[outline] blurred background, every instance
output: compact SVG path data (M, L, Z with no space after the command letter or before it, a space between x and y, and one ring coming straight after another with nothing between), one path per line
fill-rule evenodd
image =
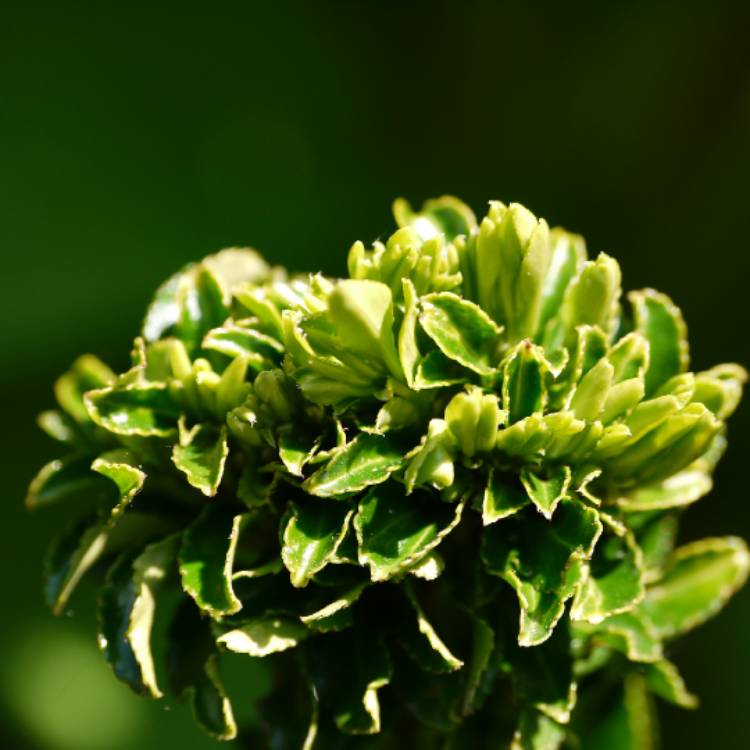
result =
M748 270L748 177L750 173L750 7L740 2L521 3L361 2L252 3L64 2L43 7L31 2L6 4L0 12L0 219L3 422L0 570L0 747L4 750L114 750L219 747L199 733L178 707L170 711L134 696L112 677L94 642L90 590L82 589L67 617L55 622L41 602L41 557L46 543L65 518L65 509L30 518L22 506L26 483L56 449L35 427L35 414L52 404L51 383L79 352L90 350L121 369L152 289L180 265L227 245L254 245L274 261L300 269L342 273L351 241L381 238L391 230L390 201L401 194L414 202L449 191L481 211L489 198L520 201L551 222L585 234L591 251L609 250L623 263L625 288L654 286L670 293L687 316L696 370L730 359L750 366ZM662 708L665 748L698 749L719 741L724 750L744 750L750 731L746 676L750 671L750 588L717 619L685 639L672 654L703 701L697 714ZM750 538L747 486L750 398L730 422L730 451L720 466L714 493L686 514L682 537L734 533Z

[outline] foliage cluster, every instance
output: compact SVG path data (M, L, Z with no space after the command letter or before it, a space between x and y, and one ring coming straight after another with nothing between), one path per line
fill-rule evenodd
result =
M665 654L672 640L714 615L748 576L748 551L737 537L713 538L676 547L678 516L711 489L711 474L725 446L725 421L738 404L746 374L734 364L692 374L683 317L669 298L652 290L633 292L622 305L620 266L605 253L589 261L582 237L549 226L520 205L492 202L481 223L459 200L443 196L414 211L402 200L393 206L399 229L385 241L350 248L347 279L289 275L250 250L228 249L183 269L158 288L134 346L131 369L117 375L90 354L79 358L54 386L58 407L40 415L40 426L67 449L33 479L26 502L34 509L68 501L74 521L52 546L46 565L45 595L54 612L63 612L79 580L90 571L105 571L98 604L99 645L118 678L146 697L162 698L165 691L191 701L197 721L216 738L232 740L239 732L219 668L223 651L261 661L270 678L259 708L259 728L242 733L254 748L503 748L547 750L562 747L650 748L656 735L651 695L691 708L696 701Z

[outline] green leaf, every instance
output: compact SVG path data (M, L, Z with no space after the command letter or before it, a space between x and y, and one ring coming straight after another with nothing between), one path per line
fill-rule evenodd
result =
M85 434L80 427L69 415L58 409L51 409L40 413L37 417L37 424L45 433L53 439L70 445L74 445L80 442L86 442Z
M598 623L606 618L629 610L643 598L645 592L643 577L642 554L631 533L627 532L624 536L610 535L599 541L591 561L584 568L584 577L575 596L570 614L571 620L582 620L592 623Z
M568 723L577 699L577 687L573 673L573 663L571 655L571 641L566 622L556 628L552 636L543 643L532 648L525 648L515 644L508 644L504 655L516 692L524 703L529 704L555 721L564 724Z
M56 459L43 466L29 485L25 501L26 507L32 509L46 507L71 498L104 499L110 497L111 483L91 471L91 454L72 454L61 459Z
M736 537L704 539L678 548L667 560L662 577L646 591L646 595L639 608L643 615L661 637L670 638L688 631L706 621L719 612L731 597L746 581L750 567L750 555L744 542Z
M319 446L320 440L311 437L296 426L291 425L286 429L280 429L277 438L279 456L288 472L295 476L302 476L302 470L307 463L315 454Z
M187 429L183 420L179 421L180 431L179 442L174 445L172 452L172 459L176 467L185 474L189 483L208 497L212 497L216 494L223 475L224 467L229 450L227 440L227 430L225 425L218 427L208 424L196 424L191 429Z
M151 644L158 592L165 583L176 557L178 541L178 536L172 536L148 546L135 558L128 554L114 565L100 594L99 607L99 644L117 676L137 693L156 698L162 697L162 692L158 684Z
M213 617L236 613L242 606L232 587L232 573L237 542L242 516L236 515L220 503L214 502L207 506L200 515L185 531L179 553L179 564L182 587L193 599L200 608Z
M231 704L224 689L219 673L214 641L207 622L201 619L197 610L184 600L171 625L168 636L168 659L171 687L177 697L189 700L196 722L215 739L230 740L236 737L237 729Z
M269 501L275 484L276 475L268 472L263 472L256 466L252 464L248 464L243 470L238 483L237 490L237 498L242 502L250 509L254 509L260 506L266 505Z
M705 372L699 373L695 376L695 389L693 400L704 404L716 415L718 419L725 420L735 411L742 397L742 389L748 379L748 372L740 366L735 364L723 364Z
M572 477L570 467L562 465L547 468L546 476L542 476L537 471L525 466L521 471L520 478L528 497L545 518L550 519L561 500L567 496Z
M202 264L195 264L187 267L171 278L158 290L155 298L147 313L143 328L143 335L147 341L154 341L167 335L173 335L180 339L191 352L197 350L206 334L212 329L221 326L229 314L222 288L213 273Z
M637 612L632 611L608 617L595 625L583 622L575 623L576 633L585 635L592 638L596 642L601 642L625 654L630 661L642 663L652 663L661 659L663 655L661 640L649 623Z
M445 563L442 556L436 551L429 553L414 565L409 568L409 573L414 576L423 580L432 581L437 579L442 573L445 567Z
M696 501L710 492L713 483L709 475L698 469L687 469L654 484L640 486L625 491L617 499L618 506L627 512L652 511L686 506Z
M383 482L404 463L404 447L388 436L384 436L362 433L336 453L330 461L306 480L303 486L310 494L322 497L333 497L357 492L368 486Z
M320 636L306 649L308 666L320 702L332 713L338 729L347 734L374 734L380 731L381 724L378 690L390 682L392 670L389 654L384 644L378 637L361 629L351 629L344 632Z
M114 450L103 454L90 465L92 470L112 481L117 488L119 495L119 500L112 511L110 523L121 513L125 510L133 498L142 488L146 478L145 472L140 468L136 459L131 453L125 450Z
M283 533L283 545L281 553L284 564L289 572L292 584L296 587L305 586L317 572L323 569L335 556L349 528L349 522L353 513L348 504L311 500L289 503L290 511Z
M411 494L415 487L429 484L438 489L443 489L452 485L454 480L454 470L453 453L450 448L451 442L446 421L438 419L432 419L429 424L427 434L423 437L419 447L410 453L409 463L405 472L404 477L407 494Z
M125 513L113 512L111 518L100 519L82 518L61 534L49 549L45 563L45 600L56 616L64 611L70 597L84 575L106 554L114 554L127 547L147 542L157 535L173 527L175 521L139 513Z
M667 296L650 289L637 292L631 292L628 297L632 305L636 330L649 341L649 364L645 375L646 393L651 394L674 375L686 371L689 363L689 354L687 338L687 329L680 311Z
M404 277L402 284L404 299L404 314L398 334L398 350L400 361L408 387L414 387L414 383L417 365L421 357L417 343L417 337L416 328L418 312L418 297L412 281Z
M586 255L585 242L581 236L567 232L559 228L552 228L549 234L551 252L549 265L542 290L542 305L540 313L540 326L543 327L549 319L556 315L560 308L565 291L578 271L580 265L585 261Z
M559 750L565 738L565 731L563 727L544 714L527 708L521 714L518 727L514 735L510 750Z
M407 497L402 487L393 482L375 487L361 500L359 510L354 519L354 525L358 539L360 564L369 566L372 581L384 581L404 572L437 546L459 522L463 511L463 504L459 503L453 506L439 502L429 493L417 492Z
M107 531L102 523L88 525L85 520L73 526L70 530L59 537L50 549L45 563L45 599L56 616L63 612L73 591L84 574L97 562L104 552L107 544Z
M624 689L619 691L614 701L610 700L600 706L595 707L592 717L593 730L582 732L582 749L587 750L655 750L659 747L658 738L658 723L655 708L649 694L644 675L632 672L625 676ZM609 696L604 692L603 696L606 700Z
M482 684L492 666L492 657L495 650L495 632L485 620L473 613L469 612L472 624L472 649L467 671L463 702L463 713L466 717L479 709L483 695Z
M424 390L447 387L467 382L467 376L471 374L455 361L446 357L438 348L428 352L418 363L412 387L416 390Z
M96 424L118 435L128 436L133 435L142 436L169 437L174 434L180 409L164 383L131 384L87 392L85 400L86 407L91 418Z
M254 329L234 325L211 329L204 338L201 345L204 350L215 351L233 358L245 356L252 367L259 369L276 366L279 362L284 351L283 345L275 338L262 333Z
M572 332L577 327L583 325L597 326L607 333L611 333L618 315L618 302L621 291L621 273L617 260L601 252L596 260L585 262L579 274L566 290L561 309L561 316L567 331Z
M485 394L477 386L467 386L466 391L457 393L448 404L445 410L445 420L462 453L470 458L477 452L488 452L494 449L498 427L505 415L500 411L498 399L494 394Z
M255 657L263 657L295 647L308 636L308 632L305 626L298 621L289 618L266 616L254 618L240 626L221 633L217 638L217 643L232 652L245 654Z
M310 628L321 632L338 631L349 627L353 624L352 607L369 584L365 582L356 585L346 591L331 602L323 607L300 617L301 621Z
M401 629L398 636L400 643L410 657L414 659L422 668L438 674L456 671L465 665L463 661L455 656L444 643L428 619L419 602L412 586L407 584L405 588L405 593L414 611L416 618L413 626L406 626Z
M393 214L399 227L413 227L425 241L439 234L443 234L449 241L460 235L470 235L477 225L475 216L469 207L458 199L452 196L443 196L424 202L419 212L413 211L408 201L402 198L396 199L393 204Z
M103 388L112 384L116 377L109 368L93 355L87 354L77 358L69 370L57 379L54 386L55 397L62 410L78 424L85 424L89 422L90 418L84 402L84 394L89 391Z
M483 496L482 517L485 526L512 515L516 513L529 503L529 497L523 484L514 475L503 475L491 468L488 480Z
M676 666L665 658L647 666L645 671L647 686L652 693L673 704L685 709L694 709L698 707L698 698L689 692Z
M605 359L601 359L584 375L576 387L570 403L570 409L577 418L590 422L599 418L603 411L607 402L607 398L614 374L614 367Z
M503 409L508 415L508 423L511 424L535 413L542 413L548 400L544 382L545 373L547 369L541 349L532 344L530 340L524 340L506 358L503 368L503 382L502 389Z
M479 374L492 374L497 363L495 352L501 330L480 307L450 292L444 292L427 295L421 298L419 320L422 327L446 357Z
M535 511L521 512L501 523L486 528L482 537L481 556L488 572L504 579L515 589L521 607L519 629L519 644L523 646L536 646L548 639L564 611L565 604L573 595L583 575L584 561L589 558L602 531L602 525L597 512L576 501L562 500L553 519L548 521Z
M342 345L346 351L364 356L376 362L382 362L393 377L402 380L403 374L396 347L393 329L393 300L391 291L387 285L377 281L348 279L340 281L328 298L331 319Z

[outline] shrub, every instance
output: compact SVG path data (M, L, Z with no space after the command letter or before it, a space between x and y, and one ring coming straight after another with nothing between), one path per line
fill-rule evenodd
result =
M556 748L617 734L622 747L649 748L656 731L650 695L687 707L697 702L664 654L665 645L715 614L748 576L746 546L736 537L707 539L674 548L680 513L711 490L711 473L725 447L724 422L738 404L746 374L737 364L690 373L685 323L669 297L649 289L631 293L622 309L619 264L605 253L588 261L582 237L549 227L520 205L493 202L481 224L461 201L446 197L427 202L419 213L397 200L394 211L399 228L385 243L355 244L348 255L348 279L288 275L250 250L229 249L186 267L159 287L134 345L131 368L118 376L92 355L82 356L54 385L58 408L41 414L40 427L65 446L66 456L45 466L31 484L27 502L34 509L68 500L77 520L53 545L46 564L46 597L54 612L63 612L81 576L107 565L98 603L99 643L116 676L142 695L161 699L165 690L191 701L197 721L215 737L228 740L238 735L231 704L219 674L219 654L230 650L261 661L271 677L258 713L270 748Z

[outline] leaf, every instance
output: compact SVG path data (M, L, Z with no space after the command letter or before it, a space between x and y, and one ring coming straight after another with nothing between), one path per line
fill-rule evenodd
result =
M615 700L594 708L593 721L593 729L583 733L581 746L586 750L658 750L658 724L655 708L648 692L645 679L641 674L631 672L625 676L624 689L620 690Z
M322 632L326 632L348 628L353 624L352 607L369 584L365 582L356 585L346 591L333 601L321 608L309 614L301 616L300 620L310 628Z
M488 573L501 577L515 589L521 607L519 627L519 645L524 646L537 646L549 638L563 613L565 604L573 595L583 575L583 564L591 555L602 530L602 525L597 512L576 501L562 500L552 521L548 521L534 511L521 512L503 522L486 528L482 537L481 556Z
M535 413L542 413L548 400L544 384L544 378L547 367L544 361L543 352L528 339L520 343L506 358L503 368L502 398L504 411L508 414L508 423L511 424Z
M687 370L689 359L687 336L687 329L680 311L667 296L650 289L637 292L631 292L628 296L633 308L636 330L649 341L649 363L645 374L646 394L651 394L674 375Z
M258 370L278 365L284 351L284 347L277 339L250 328L233 325L216 328L209 331L204 338L201 345L203 349L217 352L233 358L240 357L246 357L251 366Z
M232 652L245 654L255 657L263 657L295 647L307 637L308 632L304 625L298 621L287 618L266 616L255 618L236 628L223 632L217 638L217 643Z
M602 641L606 644L625 654L630 661L642 663L651 663L660 660L663 655L661 639L649 624L638 612L631 611L608 617L595 625L583 622L575 623L576 632L592 637L596 641Z
M565 738L565 729L550 718L539 712L527 709L521 713L518 727L514 735L510 750L559 750Z
M115 379L114 373L96 357L90 354L86 354L77 358L69 370L57 379L54 386L55 397L62 410L78 424L85 424L89 422L90 418L84 402L84 394L89 391L106 387L113 383Z
M149 308L143 330L146 340L154 340L169 334L174 335L182 341L191 352L197 350L205 336L210 330L221 326L230 313L225 302L224 293L213 273L202 264L195 264L173 278L175 284L169 290L171 298L163 297L165 304ZM169 282L157 292L157 298L162 291L168 289Z
M104 555L117 553L125 547L145 543L155 536L168 530L173 526L174 521L139 513L115 513L111 520L86 517L80 519L60 535L49 549L45 563L45 600L56 616L64 611L70 597L82 578Z
M99 642L107 661L111 664L116 675L137 693L156 698L163 697L158 682L151 647L153 626L156 609L156 600L159 590L164 584L176 557L178 536L170 536L163 540L150 545L136 557L127 554L110 570L106 583L101 592L99 602Z
M709 619L720 611L734 593L745 584L750 566L750 555L744 542L736 537L704 539L678 548L667 560L663 574L647 591L639 610L661 637L670 638L688 631Z
M98 425L115 434L127 436L134 435L146 437L169 437L174 434L180 409L164 383L131 384L87 392L85 397L86 407L91 418Z
M44 466L33 479L29 486L25 500L26 508L33 509L46 507L71 498L105 499L111 496L111 483L91 471L91 454L72 454L61 459L55 459Z
M126 450L114 450L103 454L90 465L92 470L112 481L117 488L119 495L119 500L113 509L110 518L110 524L114 521L118 515L124 511L134 497L142 489L147 475L139 466L134 456Z
M643 598L645 590L643 577L642 554L631 533L627 532L624 536L610 535L598 543L592 559L584 568L584 577L576 593L571 609L570 616L572 620L584 620L591 623L598 623L606 618L629 610Z
M689 692L676 666L665 658L647 666L645 671L647 686L652 693L673 704L682 708L691 709L697 708L699 702L696 696Z
M409 568L409 573L414 576L421 579L430 581L435 580L441 575L445 567L445 563L441 555L438 552L434 551L427 555L414 565Z
M348 279L338 282L328 299L331 320L342 345L346 351L364 356L376 362L382 362L392 376L400 380L404 377L397 351L393 330L393 300L391 290L387 285L377 281Z
M354 519L354 527L358 538L360 564L369 566L372 581L384 581L404 572L440 544L460 521L463 509L463 502L453 506L437 501L430 493L417 492L407 497L400 486L393 482L371 489L360 502L359 510Z
M56 616L64 611L70 596L82 577L98 560L104 552L107 542L107 534L101 522L89 526L84 519L59 537L50 549L45 563L45 600Z
M515 514L529 503L529 497L524 487L514 475L502 475L491 467L489 478L483 494L482 519L485 526Z
M455 361L446 357L438 348L428 352L418 363L412 387L417 391L444 387L467 382L467 376L471 374Z
M220 740L230 740L236 737L237 729L231 704L224 689L218 670L215 648L208 624L200 618L199 612L184 599L171 625L168 636L168 659L171 687L178 698L189 700L197 723L212 736Z
M439 674L450 672L454 672L463 666L464 662L453 654L439 636L427 617L419 602L411 585L406 585L405 592L416 616L415 627L408 625L400 630L398 637L400 643L408 655L412 658L425 670Z
M183 536L179 554L179 565L182 587L193 599L200 608L213 617L236 613L242 606L232 587L232 573L237 542L242 516L234 514L221 503L209 504L196 520L188 526Z
M179 441L173 446L172 459L176 467L185 474L189 483L208 497L212 497L216 494L223 475L224 467L229 452L226 426L217 427L209 424L197 424L188 430L181 419Z
M576 418L591 422L599 418L605 409L607 398L614 374L614 367L605 359L601 359L585 374L575 388L570 404L570 408Z
M469 612L472 623L472 651L466 674L466 682L463 701L463 713L466 717L479 709L482 698L482 684L488 670L491 666L495 645L495 632L485 620L473 613Z
M237 490L237 498L251 510L268 503L275 485L275 474L261 471L258 466L251 464L247 464L243 470L238 483Z
M585 242L581 236L567 232L559 228L552 228L549 234L551 252L549 265L542 290L542 305L540 313L540 326L543 327L559 310L566 289L578 271L579 266L585 261L586 255Z
M743 387L749 378L746 370L737 364L723 364L695 376L695 389L693 400L704 404L716 415L718 419L725 420L735 411L741 399Z
M407 494L411 494L415 487L427 484L439 489L444 489L452 485L454 481L454 469L453 454L449 447L451 442L446 421L438 419L432 419L429 424L427 434L423 436L420 446L410 453L409 463L405 472L404 477Z
M295 426L291 425L289 429L279 430L277 441L278 445L279 456L288 472L295 476L302 476L302 470L307 463L314 455L319 447L320 439L313 438L301 431Z
M493 374L496 363L494 352L501 330L480 307L450 292L428 294L421 298L419 320L422 327L443 353L448 358L479 374Z
M311 494L321 497L332 497L357 492L368 486L383 482L404 463L404 448L391 437L362 433L340 450L336 452L330 461L305 481L303 488Z
M393 214L399 227L409 226L414 228L425 241L439 234L443 234L449 241L460 235L469 235L476 227L476 219L470 208L460 200L452 196L442 196L424 202L419 212L413 211L408 201L402 198L396 199L393 204Z
M421 358L417 342L416 326L418 311L418 299L416 291L411 280L404 278L402 284L404 299L404 314L398 334L398 351L401 364L407 384L410 388L414 388L414 383L417 364Z
M520 478L528 497L545 518L550 519L561 500L567 496L571 481L571 468L563 464L547 468L547 476L541 476L527 466L521 470Z
M686 506L696 501L710 492L713 483L709 475L698 469L687 469L659 482L649 485L639 486L624 492L616 501L619 507L626 512L653 511Z
M380 731L380 707L378 699L378 690L390 682L392 670L389 654L383 642L376 636L361 629L351 629L341 633L320 636L306 650L308 668L321 703L333 714L338 729L347 734L374 734Z
M564 296L560 313L566 329L571 332L581 325L597 326L607 333L612 333L618 310L618 302L621 291L621 273L617 260L601 252L596 260L585 262L579 274L568 287Z
M321 570L332 560L346 535L353 512L347 504L316 501L312 499L304 502L290 502L289 506L291 511L283 532L283 545L281 553L284 564L289 572L292 584L296 587L305 586L317 572Z

